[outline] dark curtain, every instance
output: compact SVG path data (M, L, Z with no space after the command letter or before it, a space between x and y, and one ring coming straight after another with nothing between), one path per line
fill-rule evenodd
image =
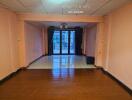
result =
M82 40L83 28L79 27L76 27L75 30L76 34L75 32L75 54L78 55L82 55L82 47L81 49L82 44Z
M52 26L48 28L48 55L52 55L53 53L53 40L52 42L53 38L54 30L55 28Z

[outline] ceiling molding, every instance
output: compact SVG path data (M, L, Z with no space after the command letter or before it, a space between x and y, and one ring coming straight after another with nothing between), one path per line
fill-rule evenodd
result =
M19 14L18 15L20 19L20 20L29 21L45 21L60 22L95 22L93 23L103 22L104 21L102 16L82 16L68 15L54 15L50 16L52 15L39 14L25 13L21 14L23 13Z

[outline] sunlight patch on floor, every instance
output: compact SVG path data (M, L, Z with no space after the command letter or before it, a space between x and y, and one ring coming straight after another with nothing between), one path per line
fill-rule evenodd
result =
M29 66L28 69L56 69L60 68L58 69L63 68L95 68L95 67L94 65L90 65L86 64L86 57L84 56L67 55L54 55L52 56L46 56L37 61Z

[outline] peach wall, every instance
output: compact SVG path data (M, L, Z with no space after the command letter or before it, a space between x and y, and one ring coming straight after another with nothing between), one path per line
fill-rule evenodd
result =
M23 68L21 67L26 67L33 61L39 57L45 54L46 50L45 49L45 41L44 43L45 37L45 28L42 27L25 21L19 19L18 21L19 31L19 57L20 67Z
M13 12L12 12L7 9L0 7L0 47L1 45L0 52L0 80L2 79L11 73L15 71L19 68L19 62L18 58L19 60L18 51L18 38L17 21L17 15Z
M87 36L86 41L86 55L88 56L95 57L95 52L96 40L97 28L95 24L94 26L87 28L86 38Z
M21 68L27 65L25 65L26 63L26 58L25 60L26 56L26 51L25 40L25 36L24 32L25 34L25 29L24 28L25 22L21 20L18 20L18 37L19 43L18 41L19 51L19 64Z
M83 33L82 46L82 52L85 56L86 54L86 37L87 31L87 27L83 27Z
M43 38L42 40L43 44L42 42L43 51L43 55L47 55L48 53L48 38L47 27L45 26L43 26L42 31L43 32L42 36L43 34L42 38Z
M21 13L20 12L19 17L21 20L30 21L46 21L61 22L103 22L104 20L102 16L81 16L77 15L79 16L73 15L46 15L42 14L28 13Z
M132 89L132 44L131 46L132 42L132 3L130 3L112 12L105 17L105 25L107 26L105 31L107 35L106 37L107 39L106 57L105 70L107 70L109 72L130 88Z
M105 35L104 28L105 30L104 23L102 22L100 23L96 23L95 25L95 23L92 25L88 26L84 28L84 37L85 41L83 41L83 52L85 55L95 57L95 65L99 67L105 66L103 65L105 61L104 54L105 48L104 50L105 42Z
M105 27L104 26L104 22L101 23L97 23L97 28L96 41L95 54L95 65L99 67L103 66L104 60L103 62L104 58L104 48L105 40L104 42L105 38L104 35L105 37L105 31L104 33Z
M25 32L25 43L26 51L25 49L26 53L25 51L26 55L25 57L26 61L25 59L26 63L25 61L26 65L25 63L26 66L33 61L43 55L43 51L42 44L43 46L42 41L43 41L42 38L43 34L42 36L42 29L29 23L26 23L26 21L24 26Z

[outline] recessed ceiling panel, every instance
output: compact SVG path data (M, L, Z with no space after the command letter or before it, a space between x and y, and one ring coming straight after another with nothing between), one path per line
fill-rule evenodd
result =
M88 6L88 10L87 14L90 15L96 11L101 7L106 4L106 3L110 1L111 0L88 0L86 4L84 4Z
M111 0L111 1L103 6L94 13L92 14L96 16L97 15L104 15L117 8L129 2L132 2L131 0Z
M23 12L27 11L27 10L22 4L17 1L19 0L0 0L0 3L3 4L3 5L9 7L7 8L14 10L12 11Z
M45 14L49 14L66 15L97 15L104 15L111 11L112 10L119 7L120 6L131 0L0 0L0 3L12 10L18 12L28 12L33 13L31 12ZM84 13L79 13L77 14L73 13L69 13L67 12L72 11L74 12L79 11L77 12L82 12Z
M31 7L42 6L40 0L17 0L20 1L24 6L28 7Z

